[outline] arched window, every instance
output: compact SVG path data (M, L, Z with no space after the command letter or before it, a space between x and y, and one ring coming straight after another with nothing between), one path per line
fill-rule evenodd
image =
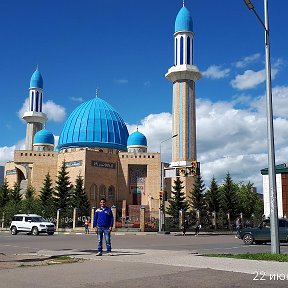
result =
M188 35L187 40L187 64L191 64L191 61L190 63L191 60L190 49L191 47L190 38Z
M32 92L31 103L31 108L30 106L31 110L32 111L33 111L34 99L34 92Z
M39 106L38 107L39 101L39 93L37 90L36 95L36 102L35 100L36 104L36 109L34 110L38 112Z
M101 198L105 198L106 200L106 189L105 185L101 185L99 189L99 196L100 200Z
M43 97L43 93L41 93L40 98L40 112L42 112L42 105Z
M92 184L90 188L90 201L97 201L97 186L94 184Z
M184 64L183 63L183 47L184 49L183 45L184 47L183 43L184 41L183 36L181 36L180 41L180 65Z
M111 206L115 204L115 190L114 186L110 185L112 186L109 186L108 191L108 206Z
M178 40L176 37L176 46L175 44L176 48L175 59L175 65L177 65L178 51Z

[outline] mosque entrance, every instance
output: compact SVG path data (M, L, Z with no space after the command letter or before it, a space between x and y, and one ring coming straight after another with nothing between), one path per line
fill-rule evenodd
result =
M147 175L147 166L145 165L129 165L129 176L130 188L130 192L132 195L132 201L133 205L141 205L141 198L145 193L145 182Z

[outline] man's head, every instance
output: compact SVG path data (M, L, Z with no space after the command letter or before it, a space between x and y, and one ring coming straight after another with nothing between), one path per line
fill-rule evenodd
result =
M101 208L105 208L106 206L106 199L105 198L101 198L100 201L100 206Z

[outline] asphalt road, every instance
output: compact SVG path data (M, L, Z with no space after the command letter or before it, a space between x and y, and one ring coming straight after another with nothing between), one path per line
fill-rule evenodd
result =
M155 249L177 251L186 250L195 253L203 254L214 253L245 253L270 252L271 248L270 244L262 245L244 245L242 240L237 239L232 235L200 235L196 238L191 233L184 237L179 235L145 234L145 233L134 235L127 233L124 235L115 232L112 236L112 249ZM81 250L96 250L97 246L97 239L96 234L56 234L52 236L48 236L44 234L37 236L33 236L24 234L20 234L13 236L6 232L0 232L0 252L5 253L34 253L42 249L53 250L78 249ZM288 244L284 242L281 246L281 253L288 253Z
M112 235L112 241L114 256L110 257L105 254L99 258L95 256L97 244L96 239L96 234L56 234L52 236L43 235L35 236L20 234L13 236L6 232L0 232L0 254L13 255L17 254L25 256L34 253L47 256L56 255L71 255L85 260L79 263L29 267L21 267L13 269L6 269L0 270L0 287L11 288L27 287L44 288L64 288L121 287L126 288L163 287L167 288L190 287L278 287L287 287L288 279L288 265L284 263L277 263L273 264L256 261L203 257L196 254L219 253L252 253L265 251L270 252L270 245L255 245L247 246L240 240L231 235L201 235L197 237L190 235L186 236L151 234L123 235L118 233ZM288 253L288 245L284 243L281 247L282 253ZM285 279L268 279L276 273Z

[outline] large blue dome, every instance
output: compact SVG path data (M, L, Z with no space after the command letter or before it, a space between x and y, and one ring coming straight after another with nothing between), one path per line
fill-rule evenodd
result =
M140 146L147 146L147 140L145 136L137 130L137 131L133 133L128 137L127 146L127 147Z
M188 9L187 9L184 5L180 10L176 18L175 25L175 32L184 31L193 31L193 23L191 15Z
M127 145L128 131L126 125L121 117L115 109L109 104L100 98L97 97L93 99L83 103L74 110L66 121L59 138L58 149L73 147L89 147L110 148L125 151L127 150Z
M43 130L38 131L34 136L33 144L36 145L48 145L46 144L54 145L54 135L52 133L45 129L41 129Z
M30 81L30 88L42 88L43 90L43 79L41 74L38 69L38 67L35 72L33 74Z

